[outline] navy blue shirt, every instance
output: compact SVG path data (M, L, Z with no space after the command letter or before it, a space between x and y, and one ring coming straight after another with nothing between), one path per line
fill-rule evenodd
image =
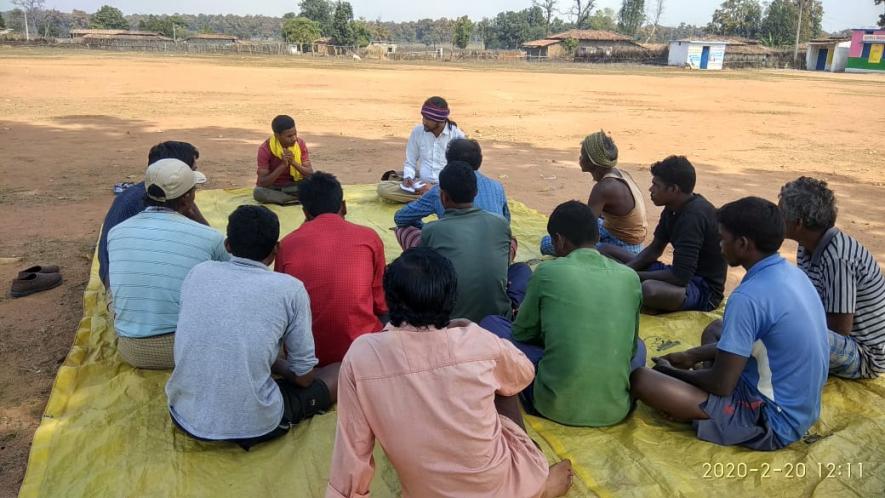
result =
M779 255L774 254L758 262L751 268L727 301L723 321L723 331L717 346L720 350L748 358L740 380L768 401L762 409L772 429L783 444L787 445L801 438L819 416L822 390L827 379L829 356L828 333L824 308L813 285L806 275Z
M108 288L109 263L107 245L107 239L109 231L118 224L142 212L145 208L144 197L146 192L144 182L140 182L128 188L116 196L103 222L98 248L99 275L104 285Z

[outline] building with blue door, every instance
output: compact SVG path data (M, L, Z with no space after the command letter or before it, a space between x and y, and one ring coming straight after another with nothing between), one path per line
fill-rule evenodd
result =
M675 40L670 43L668 59L668 65L684 67L689 67L693 69L714 70L721 70L723 67L727 42L715 40L711 41L707 40L695 40L688 39L684 40Z
M808 42L806 56L806 69L814 71L844 72L849 54L850 42L850 38L826 38L824 39L818 39Z

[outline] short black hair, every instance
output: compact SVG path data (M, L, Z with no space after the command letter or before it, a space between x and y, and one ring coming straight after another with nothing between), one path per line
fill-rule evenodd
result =
M296 124L293 118L287 115L277 115L272 121L272 129L274 133L281 133L285 131L290 129L295 128Z
M328 173L317 171L300 182L298 188L298 197L305 210L313 217L329 213L337 213L340 211L343 199L343 192L341 184L334 175Z
M276 214L264 206L250 205L242 205L232 212L228 218L227 233L228 243L233 256L244 258L256 261L263 261L271 254L278 240L280 232L280 223Z
M199 157L199 150L193 145L187 142L175 141L167 141L158 144L152 147L149 152L148 159L148 165L152 164L162 159L179 159L193 169L196 161Z
M161 198L165 198L166 193L162 188L156 185L151 185L147 187L143 200L146 207L161 207L175 211L178 211L182 204L185 197L190 194L190 192L196 189L196 186L184 194L174 199L169 199L165 201L158 201L148 195L149 194Z
M445 191L452 200L457 203L472 203L477 194L477 184L475 172L471 165L463 161L454 161L448 163L439 174L439 186L442 191Z
M405 323L417 327L433 326L437 328L442 328L448 325L455 304L457 287L457 275L451 261L431 248L425 247L416 247L405 251L387 267L383 279L383 285L391 323L396 327Z
M548 219L547 230L551 237L558 233L574 245L579 247L586 244L596 244L599 240L599 233L596 215L588 205L576 200L571 200L558 205Z
M696 183L696 172L694 167L685 156L681 156L671 155L663 160L655 163L651 167L651 171L652 175L658 178L668 185L675 185L685 194L692 194Z
M758 197L746 197L723 205L717 212L717 218L720 225L735 237L746 237L753 242L758 250L764 254L771 254L779 250L785 238L785 222L781 211L776 204Z
M449 142L445 155L447 162L462 161L467 163L475 170L479 169L483 161L482 151L480 145L475 139L458 138Z

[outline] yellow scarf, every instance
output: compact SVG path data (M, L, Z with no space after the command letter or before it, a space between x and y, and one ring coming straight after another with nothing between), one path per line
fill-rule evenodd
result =
M272 155L279 159L283 159L283 147L274 134L269 140L269 148ZM300 166L302 164L301 159L301 150L297 140L295 144L287 149L292 153L294 158L294 162ZM290 175L295 182L300 181L303 177L302 175L294 166L290 165Z

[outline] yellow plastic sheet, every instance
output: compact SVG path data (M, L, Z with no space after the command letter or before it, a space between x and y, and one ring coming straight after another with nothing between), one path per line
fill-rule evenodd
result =
M238 497L279 496L300 497L323 496L335 430L335 411L305 421L281 439L244 451L234 445L198 443L175 430L166 411L164 388L167 372L139 371L121 363L116 353L113 328L109 326L104 290L97 278L97 264L93 264L93 274L84 296L84 313L70 354L60 368L41 423L34 437L27 474L20 492L21 497L224 496ZM768 454L698 442L688 426L669 422L642 405L622 424L606 429L569 428L538 418L526 417L530 435L539 442L551 462L570 457L578 475L570 496L885 496L885 380L853 382L831 379L825 388L821 420L811 429L809 437L781 451ZM695 345L702 329L715 314L682 313L662 317L642 317L641 332L652 356ZM400 252L390 228L396 206L377 201L372 186L347 186L348 219L375 228L384 240L389 261ZM200 191L197 202L214 227L224 230L227 214L240 204L253 203L248 189ZM543 215L513 202L513 231L520 241L519 260L537 257L538 240L547 223ZM379 448L375 448L377 471L371 492L378 497L399 496L397 476ZM285 234L304 220L299 207L277 207Z

